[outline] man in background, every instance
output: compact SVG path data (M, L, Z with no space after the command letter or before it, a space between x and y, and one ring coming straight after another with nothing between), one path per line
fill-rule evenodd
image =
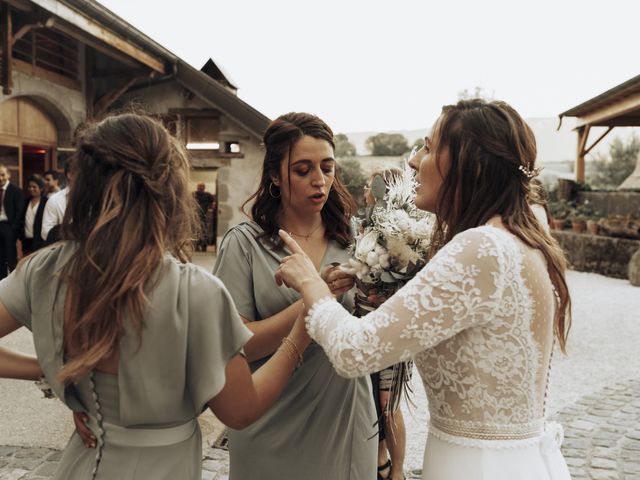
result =
M19 236L22 210L24 202L22 190L10 183L10 173L5 165L0 165L0 279L4 278L17 266L17 253L16 242Z
M51 195L46 204L43 216L41 232L42 239L48 244L52 243L59 240L59 231L67 206L69 190L72 186L74 177L73 164L72 158L65 163L64 171L67 181L67 187Z
M48 197L55 193L61 190L61 187L60 183L61 179L61 175L58 171L54 170L47 170L43 176L45 183L45 191Z

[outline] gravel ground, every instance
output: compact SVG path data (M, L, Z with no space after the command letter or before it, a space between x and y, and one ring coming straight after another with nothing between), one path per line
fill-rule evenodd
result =
M614 279L595 274L572 271L567 275L573 303L573 322L569 336L566 356L556 350L554 354L548 409L550 415L574 403L582 397L598 391L606 386L630 379L640 379L640 357L639 353L640 333L640 288L631 286L627 280ZM426 438L428 418L426 397L418 373L414 372L413 382L415 407L404 406L403 411L407 428L407 451L405 470L421 469Z

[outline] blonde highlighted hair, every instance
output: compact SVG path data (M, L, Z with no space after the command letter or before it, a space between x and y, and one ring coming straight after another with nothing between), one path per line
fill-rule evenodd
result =
M108 117L98 123L86 126L79 134L74 166L75 178L62 226L62 239L77 242L76 253L63 269L62 280L68 284L64 318L64 348L68 361L59 373L60 380L66 383L76 380L100 363L116 354L127 321L141 338L148 300L145 294L167 251L171 252L184 263L190 258L193 234L197 224L195 203L188 187L189 162L186 150L159 122L145 115L127 113Z

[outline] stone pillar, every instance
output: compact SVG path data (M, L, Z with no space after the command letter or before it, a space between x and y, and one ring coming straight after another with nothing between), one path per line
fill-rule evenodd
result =
M640 155L639 153L635 169L632 173L618 188L618 190L640 190Z

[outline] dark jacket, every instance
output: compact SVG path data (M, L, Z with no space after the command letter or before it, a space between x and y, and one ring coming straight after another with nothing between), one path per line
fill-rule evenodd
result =
M23 210L24 204L24 198L21 190L17 187L10 183L9 183L3 197L3 205L8 221L14 228L17 237L19 236L22 229Z
M48 199L47 195L42 195L34 217L32 250L34 251L44 246L45 242L41 237L41 233L44 210ZM31 200L31 196L25 200L21 218L22 218L21 223L22 227L20 233L20 239L24 239L25 237L26 215L29 204Z

